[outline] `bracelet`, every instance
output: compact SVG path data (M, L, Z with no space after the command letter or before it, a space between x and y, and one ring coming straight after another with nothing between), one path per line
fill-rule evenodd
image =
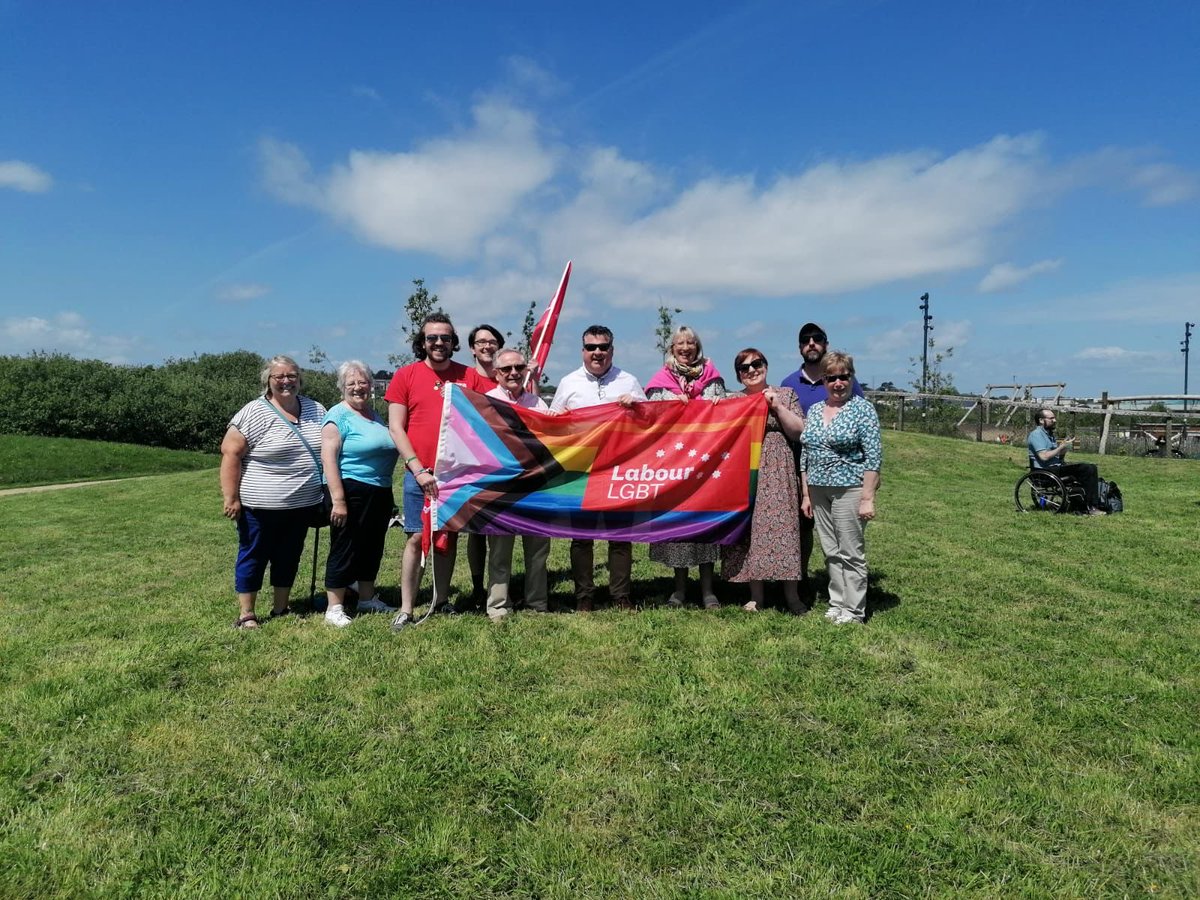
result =
M410 462L418 459L418 455L414 455L404 459L403 464L407 467Z
M434 469L431 467L427 467L423 469L417 474L427 474L434 475Z

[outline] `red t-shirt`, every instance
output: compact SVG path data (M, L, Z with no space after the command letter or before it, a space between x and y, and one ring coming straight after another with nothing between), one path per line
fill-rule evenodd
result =
M468 389L483 393L490 389L491 383L474 369L453 361L442 372L436 372L423 361L418 361L396 371L384 396L389 403L398 403L407 407L407 423L405 431L422 466L434 466L443 405L442 386L447 383L461 384Z

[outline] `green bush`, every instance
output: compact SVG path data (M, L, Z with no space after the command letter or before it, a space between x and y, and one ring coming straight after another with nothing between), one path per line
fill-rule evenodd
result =
M24 356L0 356L0 403L7 414L3 430L7 433L113 441L188 450L216 451L232 415L261 391L259 376L266 360L256 353L241 350L220 354L203 354L187 359L170 359L160 366L117 366L97 360L79 360L64 354L37 352ZM321 371L304 371L305 393L329 407L340 399L333 374Z

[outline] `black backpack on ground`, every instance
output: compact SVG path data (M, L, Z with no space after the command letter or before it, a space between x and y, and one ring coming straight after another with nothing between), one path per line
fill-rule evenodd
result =
M1118 513L1123 512L1123 499L1122 494L1116 482L1107 481L1101 478L1098 483L1099 491L1100 509L1110 513Z

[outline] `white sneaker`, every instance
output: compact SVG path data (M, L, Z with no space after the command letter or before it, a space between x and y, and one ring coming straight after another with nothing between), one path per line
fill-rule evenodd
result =
M841 609L838 616L832 620L834 625L857 624L863 624L860 620L850 612Z
M365 600L359 600L358 607L359 612L383 613L392 614L396 612L397 608L389 605L384 602L377 595Z
M830 606L824 614L825 618L832 621L837 619L843 611L836 607Z
M325 621L330 624L336 627L341 628L348 626L352 623L352 619L346 614L342 605L332 605L327 610L325 614Z

